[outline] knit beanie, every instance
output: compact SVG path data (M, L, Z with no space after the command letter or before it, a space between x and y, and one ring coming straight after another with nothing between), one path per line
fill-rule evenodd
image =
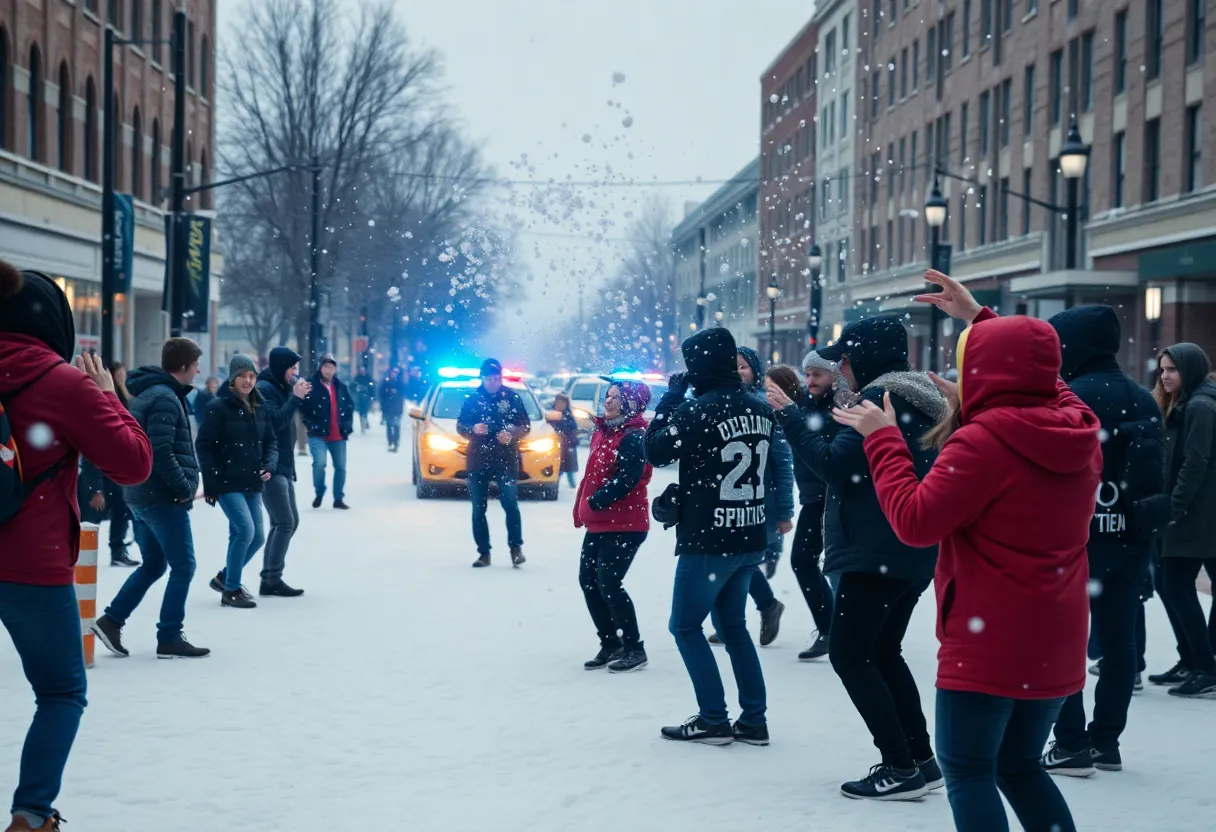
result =
M847 387L847 383L844 378L837 363L821 357L817 351L812 350L806 354L802 362L802 371L804 376L808 375L810 371L816 369L828 371L833 375L833 387L838 389Z
M236 354L231 358L229 366L229 384L243 373L253 373L256 375L258 371L255 362L247 356L240 354Z

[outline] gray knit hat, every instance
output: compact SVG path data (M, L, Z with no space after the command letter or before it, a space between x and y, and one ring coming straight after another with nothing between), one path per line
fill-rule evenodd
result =
M256 375L258 371L255 362L247 356L240 354L236 354L231 358L229 366L229 381L234 380L243 373L250 372Z
M813 369L825 370L833 374L833 387L837 389L847 388L847 383L841 373L839 364L821 357L817 351L812 350L806 354L802 362L802 371L805 376Z

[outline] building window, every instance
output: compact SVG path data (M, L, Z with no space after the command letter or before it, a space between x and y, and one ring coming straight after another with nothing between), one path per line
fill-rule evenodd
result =
M841 26L841 48L844 53L850 52L850 45L851 41L850 37L851 19L851 15L846 13L843 18Z
M902 196L907 194L907 165L906 161L907 142L906 138L899 139L899 154L898 158L900 181L899 190Z
M847 214L849 203L849 189L850 177L849 170L846 166L838 174L838 182L837 186L839 209L838 214Z
M926 77L928 83L933 83L936 78L937 54L937 33L935 27L929 27L927 38L926 63Z
M871 117L875 119L879 117L880 113L880 102L881 98L880 81L880 72L876 71L872 75L871 88L872 93L871 102Z
M161 187L161 142L159 121L154 119L151 132L150 192L149 199L152 204L158 205L162 202L160 193Z
M1028 15L1037 11L1038 4L1038 0L1027 0L1026 5Z
M1187 27L1187 59L1189 65L1203 60L1205 53L1206 8L1207 0L1188 0Z
M881 7L881 0L874 0L872 15L871 38L875 45L880 39L881 35L882 23L881 19L883 15Z
M888 107L894 107L896 102L896 70L893 60L888 66Z
M143 0L131 0L131 38L138 40L143 39Z
M1035 66L1031 64L1025 68L1024 77L1024 107L1023 118L1025 139L1029 140L1033 138L1035 89Z
M201 40L199 57L200 65L200 85L199 89L200 93L203 97L207 97L208 93L208 86L210 71L210 46L208 37L204 35Z
M944 32L944 43L942 44L943 56L944 70L949 73L952 69L954 33L955 29L955 13L951 12L945 17Z
M195 77L195 29L193 21L187 21L187 39L186 37L187 50L186 60L187 66L187 87L194 87Z
M1192 193L1202 188L1202 116L1201 105L1197 104L1186 109L1186 193Z
M911 83L913 95L919 90L919 64L920 58L919 39L913 41L912 48L911 67L912 79Z
M963 59L967 58L971 52L970 30L971 26L971 6L972 0L964 0L962 14L962 41L961 45Z
M832 29L827 35L825 39L825 76L830 76L834 74L836 67L836 58L837 54L836 41L836 30Z
M71 161L72 102L73 100L69 70L66 61L61 64L59 72L59 92L57 114L57 143L58 169L66 173L70 173Z
M888 192L887 196L889 201L893 201L895 196L895 177L893 168L895 164L895 144L892 142L888 144L886 160L886 169L888 173Z
M43 161L43 155L40 140L40 118L43 81L40 51L36 45L31 47L29 54L28 76L27 115L27 153L30 159L39 162Z
M136 106L133 115L132 127L133 131L131 149L131 192L133 197L137 199L143 199L142 186L143 182L142 133L142 121L140 111Z
M832 101L829 105L828 125L829 129L829 142L834 143L836 139L836 102Z
M911 134L910 139L910 156L909 154L910 166L909 176L910 182L910 192L915 193L917 185L917 169L918 165L917 150L917 131L913 130Z
M893 267L894 261L894 248L895 246L893 221L889 219L887 222L886 241L886 255L885 262L887 270Z
M84 124L83 148L84 154L83 159L85 180L97 182L96 161L97 108L97 99L95 85L93 79L89 77L86 83L85 119Z
M1093 107L1093 77L1094 33L1092 30L1083 34L1081 40L1080 103L1082 112L1091 112Z
M846 91L842 93L840 101L840 137L842 141L850 135L849 116L849 93Z
M958 248L960 252L966 249L967 239L967 229L966 220L968 207L967 204L967 196L964 192L959 199L959 209L958 213L959 221L959 234L957 242Z
M1010 146L1011 136L1012 106L1012 79L1005 79L1001 86L1001 113L1000 136L1001 148Z
M123 0L108 0L108 20L120 34L123 30L123 19L122 12Z
M1058 126L1061 122L1061 118L1063 91L1063 49L1052 52L1050 59L1049 113L1051 126Z
M1118 208L1124 206L1124 187L1126 164L1126 154L1125 133L1121 132L1114 134L1112 142L1112 207Z
M966 164L968 158L969 124L969 104L965 102L961 105L960 122L960 164Z
M901 99L905 99L908 94L909 69L908 64L909 57L908 50L905 46L901 53L900 74L900 95Z
M879 196L880 179L882 174L880 155L878 152L874 152L871 157L870 182L870 204L873 206L878 204Z
M1114 28L1114 93L1116 96L1126 93L1126 75L1128 44L1127 19L1127 9L1118 12L1115 17Z
M980 158L986 158L989 152L990 93L986 91L980 94L979 105L979 152Z
M114 159L114 186L117 191L122 191L122 166L120 153L122 134L121 105L118 90L114 89L112 93L114 120L113 125L104 125L103 128L112 130L113 147L115 148Z
M1002 28L1004 33L1011 33L1013 24L1013 0L1002 0Z
M1150 203L1157 201L1160 195L1160 119L1153 119L1145 123L1143 202Z
M1074 20L1077 18L1079 10L1079 0L1068 0L1067 16L1069 21Z
M828 204L831 200L831 178L825 178L822 182L821 191L819 216L821 221L826 220L827 216Z
M988 222L987 205L987 185L981 185L978 189L978 199L977 203L978 213L978 246L984 246L987 242L987 226Z
M1147 0L1146 43L1146 80L1150 81L1159 80L1161 73L1162 61L1164 17L1163 12L1164 0Z
M846 282L849 245L849 239L846 237L840 241L837 252L838 282L841 283Z
M982 46L988 45L993 33L993 4L994 0L980 0L981 4L981 36Z
M905 232L906 222L905 218L901 215L898 220L897 229L897 236L895 260L897 264L902 264L905 260Z
M1023 171L1022 193L1024 198L1021 200L1022 204L1022 235L1028 235L1031 230L1031 211L1032 203L1028 200L1032 195L1032 170L1026 167Z

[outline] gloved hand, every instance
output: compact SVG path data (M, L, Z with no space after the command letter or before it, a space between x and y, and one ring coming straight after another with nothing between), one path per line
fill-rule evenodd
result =
M672 374L668 380L668 395L677 396L684 398L690 385L690 380L686 372L678 372Z

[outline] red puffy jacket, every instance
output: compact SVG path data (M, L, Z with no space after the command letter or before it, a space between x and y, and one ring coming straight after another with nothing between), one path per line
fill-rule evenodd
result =
M614 532L648 532L650 519L647 487L652 475L652 466L645 461L644 436L646 422L643 415L637 413L617 428L608 428L602 419L598 419L596 429L591 438L590 451L585 474L579 485L574 508L575 527L586 527L591 533Z
M998 318L986 309L960 340L957 356L960 377L961 425L949 438L923 482L917 479L907 445L897 427L871 433L865 446L880 503L898 538L911 546L941 545L934 579L938 608L938 688L1022 699L1065 697L1084 688L1089 614L1087 541L1102 464L1098 418L1059 379L1061 348L1057 334L1047 323L1024 317Z

